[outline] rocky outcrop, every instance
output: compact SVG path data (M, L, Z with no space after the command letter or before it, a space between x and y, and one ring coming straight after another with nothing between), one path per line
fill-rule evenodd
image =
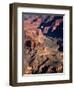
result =
M25 51L24 64L24 73L27 74L31 74L46 73L58 73L63 72L63 53L58 50L59 46L57 44L57 40L53 38L49 37L51 38L45 38L45 42L44 45L39 44L34 48L29 47L25 47Z
M58 73L63 72L63 49L60 49L63 47L60 41L61 40L59 40L56 38L54 38L50 37L51 33L55 33L56 31L60 31L62 29L57 29L60 25L61 23L62 25L62 20L64 19L60 18L62 19L57 19L56 21L55 17L57 16L52 16L52 15L48 17L47 16L42 17L44 18L45 17L45 20L42 19L41 16L36 16L35 14L35 18L33 15L30 19L30 17L28 15L24 16L28 18L24 20L24 74L33 74L48 73ZM50 31L50 34L47 33ZM56 34L53 35L56 36L54 35L58 36ZM51 20L51 25L50 23ZM43 24L42 22L43 20Z

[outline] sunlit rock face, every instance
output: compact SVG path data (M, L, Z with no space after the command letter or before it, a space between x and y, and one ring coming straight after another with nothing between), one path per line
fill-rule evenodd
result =
M23 17L24 21L23 19L24 37L24 74L33 74L50 73L62 73L63 71L63 16L47 15L30 15L26 14L28 15L23 14ZM58 35L59 34L61 35Z

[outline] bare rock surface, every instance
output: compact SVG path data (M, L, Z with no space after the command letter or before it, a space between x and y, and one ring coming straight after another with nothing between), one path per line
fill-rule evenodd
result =
M63 52L60 52L58 49L59 47L57 43L57 39L49 37L50 38L45 37L44 39L45 43L43 44L37 44L34 48L32 47L27 47L26 45L24 52L25 50L24 61L24 74L33 74L48 73L58 73L63 72Z

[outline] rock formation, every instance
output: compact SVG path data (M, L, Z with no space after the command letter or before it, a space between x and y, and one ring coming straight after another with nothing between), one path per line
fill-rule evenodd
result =
M45 40L44 44L40 44L40 43L35 46L34 48L28 47L27 48L28 44L25 48L25 52L24 63L24 70L25 68L24 73L27 74L27 73L29 74L33 73L31 74L46 73L56 73L57 72L58 73L63 72L63 52L61 52L58 50L59 46L57 45L57 41L54 39L50 37L51 38L45 38L44 42Z
M36 18L33 23L31 19L24 20L24 74L34 74L49 73L59 73L63 72L63 51L59 51L60 45L58 43L59 40L56 38L51 37L49 36L45 36L44 33L47 33L49 28L51 27L47 27L43 30L45 31L43 33L42 30L38 28L41 23L42 19L41 21L41 18L37 17ZM62 19L58 20L56 20L55 26L58 27L62 21ZM51 20L55 17L51 17L51 19L49 20ZM54 29L51 31L53 32L56 30Z

